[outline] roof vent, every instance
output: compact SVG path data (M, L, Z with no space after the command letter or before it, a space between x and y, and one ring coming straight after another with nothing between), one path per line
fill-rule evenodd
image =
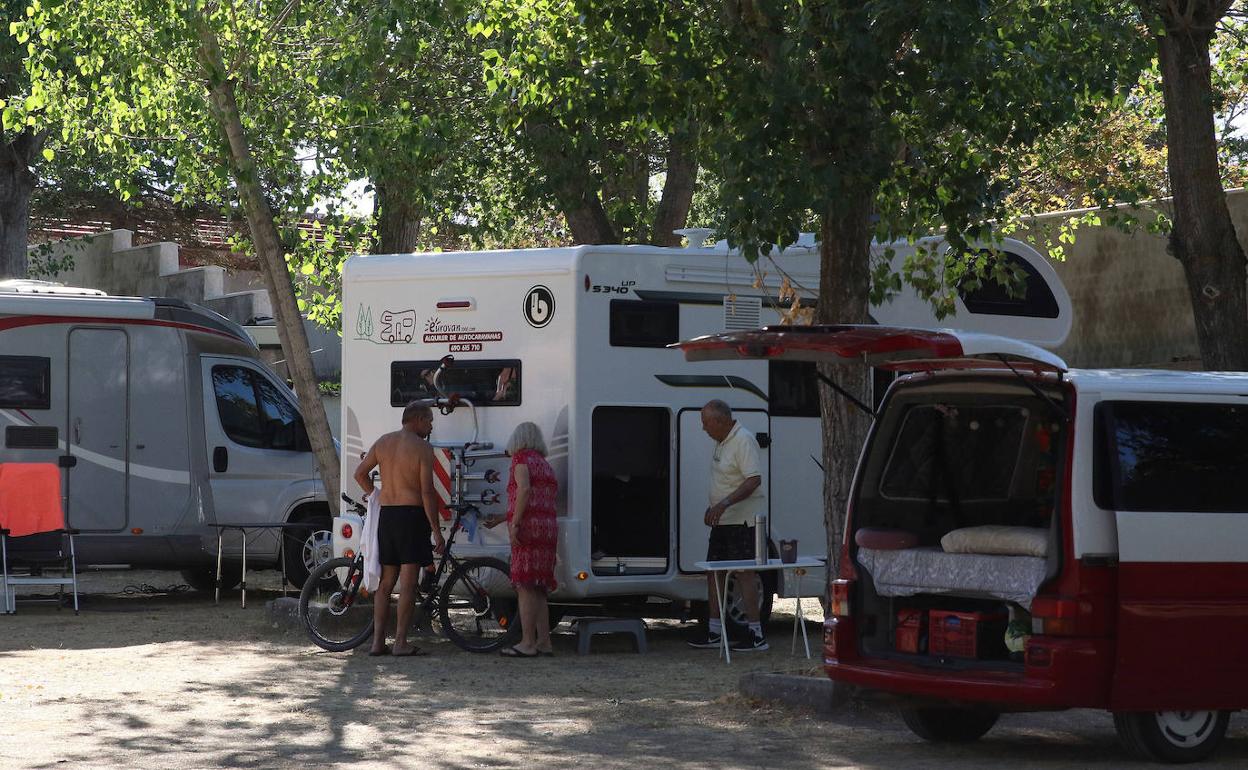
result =
M761 310L762 298L757 296L726 295L723 300L724 318L724 330L731 331L752 330L761 327Z
M696 249L705 248L704 244L715 235L715 230L708 228L684 228L671 231L676 235L683 237L687 239L686 249Z

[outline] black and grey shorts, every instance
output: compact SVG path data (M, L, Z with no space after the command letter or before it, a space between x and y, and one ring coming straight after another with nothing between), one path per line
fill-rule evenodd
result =
M755 556L755 527L743 524L734 525L717 525L712 527L707 552L707 561L753 560Z
M380 506L378 526L378 550L380 563L385 566L394 566L406 564L429 565L433 563L430 525L422 506L401 505L397 506Z

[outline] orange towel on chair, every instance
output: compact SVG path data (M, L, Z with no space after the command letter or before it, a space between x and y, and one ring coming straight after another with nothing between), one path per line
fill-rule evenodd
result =
M62 529L64 525L64 515L62 506L60 469L57 465L48 463L1 463L0 468L0 527L10 530L10 537L17 537Z

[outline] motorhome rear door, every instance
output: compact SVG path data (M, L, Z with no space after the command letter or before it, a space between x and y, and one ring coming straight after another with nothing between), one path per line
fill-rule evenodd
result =
M711 461L715 443L702 428L700 407L682 409L679 415L679 511L677 529L680 571L685 572L698 572L695 563L706 559L710 531L703 521L709 502ZM733 410L733 417L763 441L759 443L769 443L769 416L765 410ZM762 471L762 488L771 500L770 477L770 454L767 448L759 446Z
M68 409L66 430L68 453L77 460L67 475L67 519L70 526L87 532L114 532L127 527L129 461L128 400L130 353L126 331L110 328L74 328L69 335Z

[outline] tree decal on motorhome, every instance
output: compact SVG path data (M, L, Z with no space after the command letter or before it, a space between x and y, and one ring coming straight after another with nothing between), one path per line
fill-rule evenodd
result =
M360 305L359 311L356 324L357 339L370 339L374 331L374 327L371 307Z

